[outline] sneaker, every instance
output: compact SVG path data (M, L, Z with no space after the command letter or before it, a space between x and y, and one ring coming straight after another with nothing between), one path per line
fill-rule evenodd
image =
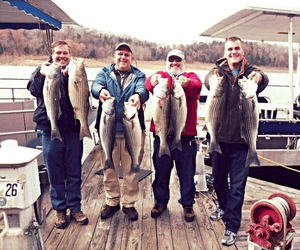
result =
M190 222L194 221L195 215L192 207L188 207L184 208L184 217L186 222Z
M223 236L221 241L222 245L229 246L235 243L236 239L236 233L234 233L229 230L227 230L225 229Z
M134 221L138 219L138 213L135 208L136 207L129 207L127 208L123 206L122 210L126 215L129 220Z
M55 221L55 227L58 229L63 229L67 227L67 221L66 214L66 210L56 210Z
M156 203L152 209L151 212L151 216L152 218L156 218L160 216L161 214L167 207L166 205L160 205Z
M106 205L105 206L101 213L101 217L102 219L106 219L112 217L114 213L120 209L120 205L118 203L116 206L112 206Z
M223 210L219 208L218 208L210 215L210 219L214 221L218 221L218 220L222 219L222 218L224 214L224 210Z
M81 211L77 211L79 212L71 212L70 215L71 218L75 219L76 222L80 225L87 225L88 223L88 217Z

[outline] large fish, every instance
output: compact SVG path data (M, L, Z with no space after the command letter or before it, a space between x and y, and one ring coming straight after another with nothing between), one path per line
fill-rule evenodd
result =
M168 86L168 79L166 78L159 78L159 82L155 87L153 93L153 102L152 107L153 119L155 126L155 134L160 138L160 142L159 157L160 157L165 154L171 156L169 147L167 143L167 135L169 131L169 126L170 106L170 94Z
M171 147L171 151L177 148L182 152L181 135L182 131L184 130L187 116L187 108L186 97L183 89L180 82L177 80L175 80L173 90L170 97L171 103L171 115L170 126L174 132L174 138Z
M244 77L243 79L239 79L238 83L240 87L241 91L240 97L241 105L241 137L245 140L249 147L245 165L245 167L249 166L252 163L257 164L255 165L260 166L260 164L256 150L256 143L258 131L259 121L259 110L257 97L256 92L258 86L255 82Z
M214 74L210 79L210 90L207 98L206 105L206 113L205 117L206 123L206 127L210 135L210 141L209 152L211 153L215 151L220 153L221 154L223 153L222 152L219 144L217 140L217 137L221 122L224 105L224 96L223 82L221 77L220 77L216 74Z
M102 105L102 111L100 119L100 123L99 128L101 144L105 153L105 163L104 170L109 169L107 168L114 169L115 169L114 166L112 158L112 153L115 143L116 126L115 119L116 121L115 104L115 98L113 97L104 102Z
M138 117L138 112L136 107L132 106L130 102L125 102L124 105L124 112L123 119L124 135L127 149L131 157L131 166L130 173L138 173L140 170L140 165L142 160L143 154L142 130L141 127Z
M55 63L53 63L49 66L48 67L48 71L46 72L46 76L43 89L43 93L44 101L48 118L49 118L51 126L51 140L54 140L56 138L62 141L62 138L59 129L57 125L57 122L61 114L60 103L61 94L60 90L61 78L61 66Z
M89 129L88 122L88 117L90 108L89 99L90 94L87 76L82 58L78 58L72 57L68 66L68 71L69 77L68 88L70 100L71 104L73 108L75 119L78 119L80 122L80 141L85 137L92 138L91 133Z

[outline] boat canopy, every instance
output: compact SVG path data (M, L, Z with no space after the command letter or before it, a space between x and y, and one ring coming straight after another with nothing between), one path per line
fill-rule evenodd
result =
M290 26L290 18L292 18L293 24L293 40L300 43L300 10L276 9L272 8L252 7L245 7L245 8L230 16L221 21L200 34L200 36L208 36L212 38L227 38L231 36L237 36L244 40L253 40L277 42L288 42L288 37Z
M288 9L282 8L278 9L274 8L256 7L246 7L236 13L224 19L199 35L214 38L227 38L233 36L237 36L244 40L250 40L274 42L289 42L289 64L290 86L289 111L289 119L293 120L294 87L293 80L293 42L298 43L298 49L299 51L300 33L300 9ZM299 85L299 52L298 54L298 83Z
M70 24L79 25L71 18L61 9L54 3L50 0L0 0L0 29L37 29L48 30L46 29L58 30L62 28L62 24Z

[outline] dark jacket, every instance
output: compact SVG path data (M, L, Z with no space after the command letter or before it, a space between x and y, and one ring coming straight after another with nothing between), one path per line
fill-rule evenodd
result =
M266 74L249 64L245 58L243 59L241 69L239 73L235 79L230 70L226 58L221 58L216 62L216 66L206 75L204 83L207 88L210 89L209 85L209 81L210 77L214 74L215 69L217 69L220 76L223 76L225 97L224 107L222 119L220 128L218 134L218 141L229 143L245 143L245 140L241 136L241 130L240 126L241 122L240 107L240 88L238 84L238 79L244 77L242 76L248 77L252 71L259 72L262 76L262 82L258 85L257 94L261 92L265 89L268 84L269 80Z
M38 67L32 74L27 86L27 88L33 96L35 96L37 100L37 107L34 113L33 120L36 124L36 129L46 131L51 131L50 121L47 115L43 95L43 89L45 80L45 76L40 73L40 67ZM70 131L74 132L79 131L80 127L80 123L75 121L73 109L69 99L68 90L68 77L61 76L63 80L60 86L61 94L60 105L62 113L58 121L58 127L61 132L65 132Z

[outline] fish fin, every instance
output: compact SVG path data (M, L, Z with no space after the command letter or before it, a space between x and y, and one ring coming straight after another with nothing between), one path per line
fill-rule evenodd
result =
M144 151L142 148L139 154L138 161L139 166L140 165L143 159Z
M51 141L53 141L55 139L60 139L58 140L62 141L62 138L60 133L58 129L56 130L51 131Z
M161 110L162 108L162 103L160 98L158 102L158 106Z
M182 147L181 140L173 140L171 148L171 152L172 151L175 149L179 149L177 150L182 151Z
M179 108L181 108L183 104L182 103L182 98L179 98L178 100L178 104Z
M222 151L220 147L219 143L215 142L211 142L209 148L209 153L215 152L214 151L219 153L222 154Z
M85 126L81 126L80 131L80 140L81 140L85 137L87 137L91 139L92 139L92 137L91 133L89 129L89 127Z
M168 146L160 145L159 153L159 157L160 157L165 154L169 156L171 156L170 150Z
M134 165L135 164L131 164L130 172L129 173L130 175L135 173L139 173L140 171L140 166L138 164Z
M104 149L101 142L101 139L98 140L100 141L96 142L99 144L99 148L100 152L104 152Z
M252 165L252 163L256 165L256 166L260 166L260 162L258 158L257 152L254 150L249 150L247 156L246 160L245 167L250 166L251 163Z
M108 169L110 169L115 170L114 165L111 159L106 159L105 162L104 171Z
M103 117L103 123L105 126L107 122L106 119L107 121L107 116L105 114ZM99 126L100 126L100 125L99 124Z

